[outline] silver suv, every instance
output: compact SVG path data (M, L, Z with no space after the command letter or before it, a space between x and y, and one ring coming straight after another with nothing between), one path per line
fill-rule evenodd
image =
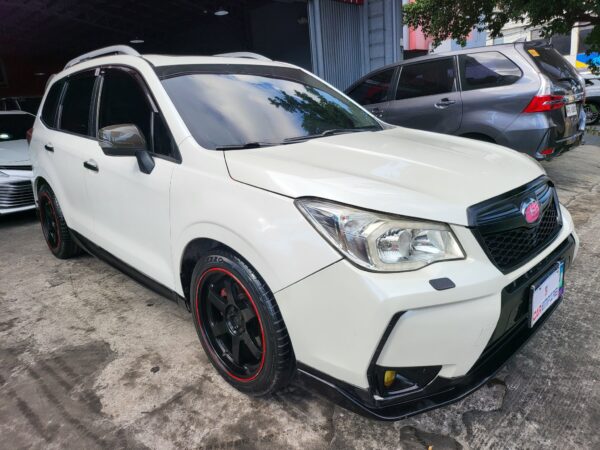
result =
M571 64L546 42L534 41L484 47L430 55L387 66L365 76L347 89L346 93L384 121L397 125L478 139L503 145L527 154L539 160L552 158L578 145L581 141L585 127L585 113L583 109L584 91L583 81Z

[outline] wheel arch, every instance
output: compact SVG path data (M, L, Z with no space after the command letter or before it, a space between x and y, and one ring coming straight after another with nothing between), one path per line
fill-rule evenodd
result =
M461 137L478 140L485 142L494 143L496 143L496 140L492 137L487 134L478 132L470 132L462 134L459 136Z
M207 237L199 237L192 240L185 246L181 255L179 267L179 279L185 300L190 302L190 285L194 269L197 262L205 255L212 250L221 249L229 251L235 254L254 270L260 277L264 279L262 271L249 259L241 252L221 240ZM268 280L264 281L269 285Z
M37 196L40 188L45 185L50 187L51 188L49 183L45 178L41 176L37 176L34 180L33 190L36 201L37 203Z

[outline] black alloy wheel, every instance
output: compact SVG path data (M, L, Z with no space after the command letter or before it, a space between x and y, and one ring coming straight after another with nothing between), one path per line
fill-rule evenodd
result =
M212 364L225 380L242 392L256 396L271 394L288 384L295 370L295 361L291 342L274 296L264 281L252 267L236 253L224 248L216 248L205 255L197 262L193 272L190 287L191 307L197 332L202 345Z
M205 326L204 330L206 337L217 357L223 364L231 377L239 381L250 381L258 375L264 364L264 331L253 299L246 289L232 273L225 269L217 268L211 268L204 273L200 281L199 296L206 301L199 303L199 316Z
M80 253L80 249L75 242L72 237L55 194L49 186L45 184L38 189L38 198L39 216L44 237L47 244L54 256L61 259L67 259Z
M40 218L45 239L50 249L54 250L58 248L60 244L59 225L55 210L48 192L42 192L39 196Z

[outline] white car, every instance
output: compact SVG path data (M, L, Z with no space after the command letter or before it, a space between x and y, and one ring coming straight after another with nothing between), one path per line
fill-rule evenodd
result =
M31 181L32 177L32 169L29 154L29 146L25 136L32 127L36 116L23 111L0 111L0 215L2 215L35 209L35 204Z
M231 385L251 395L266 395L288 384L296 372L317 383L354 410L383 419L397 419L460 399L489 379L540 326L562 299L565 273L576 255L578 241L569 212L558 202L555 186L535 160L497 145L386 125L334 88L299 67L246 54L196 57L145 55L122 46L92 52L70 62L49 84L31 141L36 193L44 235L53 254L60 258L72 257L82 247L191 310L199 338L214 367Z

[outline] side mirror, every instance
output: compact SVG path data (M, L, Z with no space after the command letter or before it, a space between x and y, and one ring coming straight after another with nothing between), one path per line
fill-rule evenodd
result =
M98 138L102 149L107 156L135 156L135 152L139 150L147 150L147 145L144 136L137 126L132 124L121 124L117 125L112 125L101 128L98 132Z
M148 151L146 141L142 133L136 125L132 124L120 124L116 125L112 125L101 128L98 132L98 138L103 152L108 156L135 156L141 171L147 174L151 173L155 166L154 160Z

